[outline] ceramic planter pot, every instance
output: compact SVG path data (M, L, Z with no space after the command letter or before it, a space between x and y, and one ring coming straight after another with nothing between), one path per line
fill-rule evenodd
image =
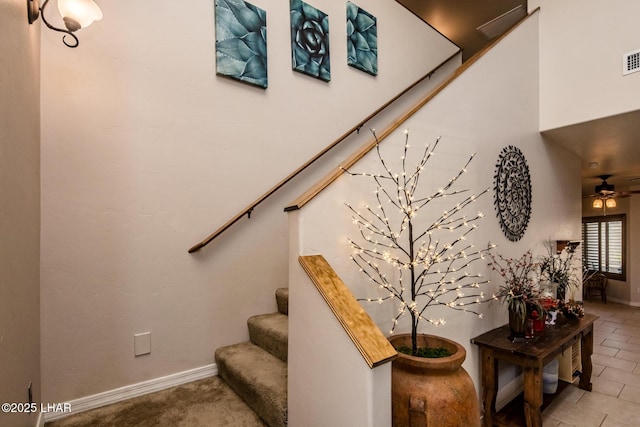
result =
M418 337L418 346L445 347L451 352L451 356L440 358L425 358L415 357L400 353L398 358L392 363L392 418L394 427L480 427L480 411L478 397L473 383L468 373L461 367L466 357L466 351L460 344L442 337L422 334ZM388 339L395 348L405 345L411 347L411 334L399 334Z

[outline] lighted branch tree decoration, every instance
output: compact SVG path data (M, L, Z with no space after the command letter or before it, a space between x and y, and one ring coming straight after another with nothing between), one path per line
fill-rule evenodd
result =
M377 201L377 207L365 206L360 211L347 204L352 213L353 222L358 227L363 243L348 239L353 251L351 258L374 285L380 288L382 297L360 300L381 303L387 300L397 300L400 305L390 333L394 333L400 317L409 312L411 318L412 352L417 353L417 331L420 320L435 325L445 324L445 319L429 317L426 312L430 307L443 306L455 310L473 313L481 318L482 314L469 307L484 301L484 293L479 290L481 284L489 283L481 275L467 271L474 262L482 259L493 246L489 243L486 249L476 249L464 240L477 226L476 222L484 216L480 211L470 217L464 214L465 209L490 189L487 188L478 194L467 195L469 190L455 190L454 185L466 171L475 154L470 157L462 169L450 179L446 185L432 194L425 195L418 192L420 178L439 143L439 137L433 145L427 144L420 160L413 170L408 170L407 157L409 150L409 132L405 131L404 151L401 158L402 172L394 173L388 166L380 151L377 135L372 131L377 143L376 151L384 172L378 173L354 173L347 171L350 175L371 178L376 184L375 196ZM456 201L450 209L445 211L432 222L419 215L431 201L457 195ZM398 272L391 280L387 273L394 270Z

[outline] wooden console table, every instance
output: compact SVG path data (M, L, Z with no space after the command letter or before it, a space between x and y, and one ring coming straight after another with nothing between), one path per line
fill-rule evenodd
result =
M482 366L481 364L484 408L484 427L524 425L531 427L542 427L541 411L543 407L543 386L542 375L544 366L577 341L581 339L581 351L582 373L580 377L579 387L588 391L592 390L591 378L592 370L591 356L593 351L593 323L599 316L587 314L579 319L567 319L560 316L556 325L547 327L543 334L525 342L511 342L508 338L510 333L508 325L497 328L472 339L471 342L479 346L481 350ZM524 375L524 401L504 408L498 414L495 407L498 388L498 359L523 367ZM545 395L545 407L548 402ZM558 394L563 387L559 387Z

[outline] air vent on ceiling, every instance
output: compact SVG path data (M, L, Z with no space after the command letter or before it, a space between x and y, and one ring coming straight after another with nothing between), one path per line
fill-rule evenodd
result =
M636 72L640 71L640 49L632 52L626 53L623 56L623 75L625 75Z

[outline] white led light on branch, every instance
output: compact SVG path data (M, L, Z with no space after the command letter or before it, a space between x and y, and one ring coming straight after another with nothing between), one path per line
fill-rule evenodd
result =
M474 245L466 242L477 227L475 223L483 217L481 211L472 216L464 213L488 188L477 194L468 194L470 190L454 188L474 157L470 157L460 170L447 180L444 186L425 195L425 190L418 192L419 182L429 159L433 157L439 139L432 145L427 145L416 165L408 165L408 131L404 131L405 137L404 151L401 158L402 173L394 173L383 158L375 132L371 131L377 143L376 150L384 172L378 174L345 172L352 176L365 177L374 181L376 189L373 193L376 199L375 208L369 206L359 209L347 204L360 237L348 240L352 250L351 259L383 295L360 300L378 304L384 301L395 300L399 309L393 314L391 334L395 331L401 316L407 314L411 316L412 336L415 336L420 320L436 326L445 324L445 319L427 316L427 308L438 306L474 314L481 318L483 314L470 307L484 301L486 295L478 289L480 285L488 283L481 274L469 272L471 265L481 260L495 245L490 243L484 249L474 249ZM431 201L451 196L451 207L432 219L425 220L423 212L431 212L426 207Z

